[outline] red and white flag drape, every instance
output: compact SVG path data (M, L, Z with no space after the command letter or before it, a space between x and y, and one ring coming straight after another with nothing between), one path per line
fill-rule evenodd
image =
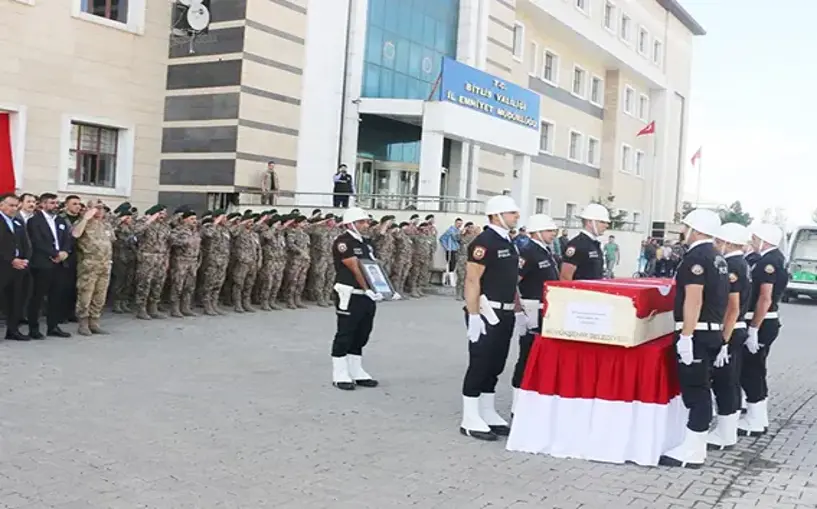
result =
M16 188L16 184L11 141L11 117L9 113L0 111L0 193L14 192Z

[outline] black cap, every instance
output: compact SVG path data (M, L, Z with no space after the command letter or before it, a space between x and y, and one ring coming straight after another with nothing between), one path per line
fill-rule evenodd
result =
M187 212L192 209L187 205L181 205L175 209L174 214L182 214Z
M196 212L189 209L183 212L182 213L182 218L185 219L190 217L194 217L196 216Z

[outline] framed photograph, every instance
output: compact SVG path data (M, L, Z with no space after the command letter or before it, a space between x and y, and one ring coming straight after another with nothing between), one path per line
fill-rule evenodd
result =
M366 258L359 258L361 270L369 285L375 292L382 294L385 300L391 300L395 293L392 285L381 264L377 261Z

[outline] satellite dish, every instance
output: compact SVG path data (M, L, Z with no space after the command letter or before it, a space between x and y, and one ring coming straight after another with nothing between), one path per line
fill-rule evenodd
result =
M188 24L191 29L198 32L206 29L210 23L210 11L203 5L198 4L190 7L187 12L186 16Z

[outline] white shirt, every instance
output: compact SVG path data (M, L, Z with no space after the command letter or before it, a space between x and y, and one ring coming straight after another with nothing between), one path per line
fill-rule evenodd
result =
M22 219L24 223L27 223L30 218L33 217L34 213L30 213L20 210L19 214Z
M700 245L707 244L711 244L715 242L711 239L704 239L693 242L689 247L689 251Z
M597 236L588 231L584 229L583 228L580 232L588 237L592 240L597 242L598 240Z
M498 234L506 240L511 241L510 237L509 232L508 230L501 227L493 224L489 224L488 227L495 231Z
M766 249L760 252L760 255L763 256L779 248L776 247L774 246L771 247Z
M59 253L60 249L54 215L44 212L43 211L43 215L53 235L55 249L56 249Z
M532 238L531 237L531 242L535 243L543 249L549 254L550 254L550 248L544 243L536 239Z
M724 258L729 258L737 256L743 256L744 254L742 251L738 250L734 251L733 251L725 255Z

